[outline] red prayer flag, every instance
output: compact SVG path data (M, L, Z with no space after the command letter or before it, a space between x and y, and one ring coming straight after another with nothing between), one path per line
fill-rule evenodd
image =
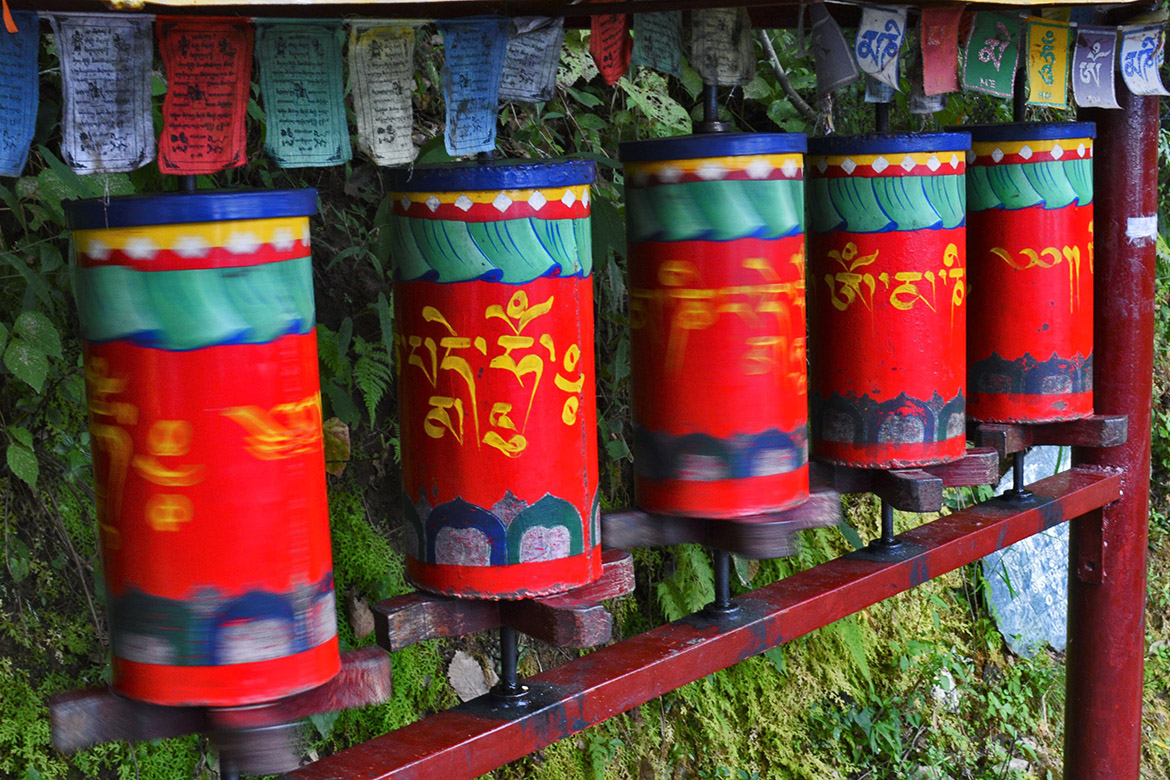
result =
M159 143L159 166L163 173L180 175L205 174L243 165L246 161L245 116L251 81L253 32L247 19L195 17L160 17L156 28L162 60L167 73L168 87L163 106L163 128Z
M959 84L956 67L959 55L958 39L960 22L963 11L963 6L926 7L921 10L921 21L920 36L923 59L923 83L925 95L935 95L959 91Z
M631 57L633 43L630 33L629 15L625 14L611 14L607 15L593 15L591 24L590 52L606 84L614 84L628 71Z

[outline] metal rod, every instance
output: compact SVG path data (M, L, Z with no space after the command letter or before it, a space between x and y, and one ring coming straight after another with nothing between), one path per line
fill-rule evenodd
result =
M885 133L889 132L889 104L884 102L874 103L875 117L875 130L880 133Z
M716 85L704 83L702 95L703 99L703 114L705 123L712 123L718 120L718 89Z
M1073 469L1032 485L1040 500L1005 513L1003 506L978 505L907 531L902 538L921 547L908 560L863 564L849 557L836 559L735 598L742 610L740 618L717 630L696 615L678 620L588 654L526 680L541 692L539 703L504 717L472 701L327 757L287 775L298 780L362 777L366 780L404 780L422 777L469 780L714 672L801 636L1069 519L1088 513L1117 498L1122 480L1118 474Z
M1078 118L1096 122L1094 181L1095 234L1094 407L1098 414L1128 414L1128 439L1122 446L1073 450L1073 462L1121 470L1123 485L1122 499L1105 507L1103 529L1094 534L1077 523L1071 529L1065 732L1064 775L1065 780L1097 780L1139 777L1141 753L1145 606L1148 527L1155 292L1155 238L1153 230L1134 229L1139 225L1153 225L1157 220L1159 98L1136 96L1120 85L1116 91L1121 110L1084 110ZM1103 568L1098 582L1087 582L1076 575L1082 550L1103 549Z
M723 550L714 550L712 555L714 570L714 588L715 592L713 605L716 609L726 611L734 606L731 598L730 585L730 571L731 565L730 554Z
M195 192L197 188L196 176L192 175L180 175L178 178L178 189L182 192Z
M509 626L501 626L499 630L501 661L501 670L499 684L504 691L514 692L520 689L518 673L518 638L517 631Z
M1020 495L1025 493L1025 451L1013 453L1013 461L1012 465L1013 473L1013 490L1016 495Z
M881 544L888 546L892 546L897 544L894 531L894 511L892 505L883 499L881 502Z
M1026 98L1027 100L1026 87L1027 83L1026 76L1026 63L1022 63L1015 73L1014 80L1013 103L1013 121L1018 122L1024 122L1026 118Z

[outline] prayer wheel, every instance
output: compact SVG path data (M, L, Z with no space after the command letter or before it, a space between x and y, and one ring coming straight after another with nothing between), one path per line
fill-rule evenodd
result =
M111 629L114 690L130 698L165 705L236 706L274 700L324 684L339 671L309 238L309 217L317 212L315 190L181 193L66 202L73 237L74 282L80 318L98 520Z
M636 502L648 512L711 518L741 518L789 509L809 496L805 316L803 155L807 139L802 134L711 134L621 144L626 186Z
M576 161L419 166L392 171L392 244L396 329L395 340L408 576L421 588L446 595L471 598L514 599L557 593L592 582L601 576L590 212L590 185L595 176L593 163Z
M970 127L973 143L967 177L970 273L968 347L969 417L984 422L1047 422L1082 418L1092 414L1093 290L1093 204L1092 146L1095 133L1094 123L1019 124Z
M910 467L953 461L965 451L966 240L964 170L971 137L965 133L823 137L809 142L809 215L810 397L813 456L833 463L864 468Z

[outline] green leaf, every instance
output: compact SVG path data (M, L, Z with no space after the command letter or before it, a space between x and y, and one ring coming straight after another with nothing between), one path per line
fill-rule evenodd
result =
M346 317L342 322L337 333L337 352L343 358L347 356L349 349L353 333L353 322L350 317Z
M773 89L762 76L756 75L748 84L743 87L744 98L762 101L770 97L773 93Z
M14 339L6 349L3 360L5 365L14 375L28 384L39 393L42 388L48 372L48 362L44 354L30 345Z
M33 441L31 433L26 429L22 427L10 426L8 429L8 433L11 438L22 444L29 449L33 449Z
M861 537L855 528L843 519L838 521L837 528L842 534L854 550L860 550L864 548L865 544Z
M632 456L630 449L625 441L620 439L612 439L606 442L606 450L608 455L611 460L620 460Z
M7 465L15 475L35 489L39 471L39 466L35 455L32 449L19 442L10 442L6 452Z
M323 739L328 738L332 732L336 721L339 715L338 711L311 715L310 714L309 719L313 726Z
M51 356L57 358L61 358L61 344L60 337L56 328L44 314L38 311L25 311L18 317L13 327L13 333L47 356Z
M601 98L589 92L583 90L579 90L572 87L566 87L567 92L579 103L587 108L591 108L604 104Z
M763 656L770 661L778 673L782 675L786 675L786 663L784 651L782 646L777 646L763 652Z

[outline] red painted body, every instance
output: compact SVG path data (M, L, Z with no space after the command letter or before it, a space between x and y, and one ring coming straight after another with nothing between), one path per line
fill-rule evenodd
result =
M83 345L101 545L111 621L114 690L130 698L163 705L236 706L275 700L325 684L339 669L322 437L322 423L315 329L298 319L298 330L260 343L225 343L186 349L145 346L121 339ZM223 319L222 312L239 315L222 297L200 296L203 286L166 305L185 307L195 330ZM218 264L214 247L202 259L187 257L175 274L198 274ZM252 267L270 262L272 247L259 247ZM236 252L231 273L241 273L249 259ZM152 314L148 297L136 311L147 321ZM302 294L312 300L306 272ZM154 235L165 246L166 225ZM93 267L92 259L77 258L81 267ZM83 331L91 313L82 307ZM114 257L104 265L128 265ZM134 228L149 237L153 227ZM151 271L126 271L146 278Z
M573 237L588 232L590 169L562 198L565 187L541 187L545 177L565 166L547 165L530 164L502 191L470 189L458 168L437 192L413 190L395 193L397 241L406 243L395 259L396 356L408 577L423 590L464 598L515 599L553 594L588 584L601 576L592 279L581 259L589 247ZM485 177L489 184L508 175L507 165L466 168L467 175ZM405 205L410 201L455 201L457 207ZM428 269L404 280L411 267Z
M1060 209L1040 205L1014 210L999 208L968 211L969 294L968 355L969 376L968 417L979 422L1051 422L1083 418L1092 414L1093 294L1093 205L1074 202ZM974 167L1038 165L1009 156L998 162L981 154L970 164ZM1073 149L1078 142L1092 146L1089 139L1065 139L1061 142Z
M1135 96L1120 86L1116 92L1122 111L1083 111L1083 117L1097 122L1096 215L1096 295L1094 404L1098 414L1128 414L1128 439L1124 445L1103 450L1074 450L1074 461L1122 470L1122 498L1104 508L1104 536L1096 536L1104 551L1104 582L1093 584L1070 575L1065 732L1064 777L1070 780L1110 780L1140 776L1148 523L1151 413L1156 258L1154 236L1136 237L1130 235L1131 220L1157 215L1159 98ZM1094 540L1090 529L1074 527L1070 539L1070 562Z
M1074 469L1030 486L1039 500L1014 509L1005 505L980 505L920 526L899 537L922 547L922 551L897 563L877 563L844 557L798 573L766 587L735 597L741 613L726 621L712 621L697 613L609 646L526 680L538 698L535 705L514 711L490 709L481 698L325 758L289 774L297 780L470 780L677 688L815 630L1067 520L1093 511L1119 496L1120 476Z
M904 143L901 136L868 140L865 151L886 157L824 156L812 145L807 175L839 205L843 201L853 209L853 216L842 206L843 226L809 232L808 239L808 330L811 346L812 454L820 460L863 468L900 468L947 462L962 456L966 446L964 410L966 327L965 231L952 199L950 224L929 217L930 227L906 227L918 214L900 203L901 214L882 201L916 191L921 209L945 208L922 197L924 183L935 177L949 177L951 187L963 186L962 150L938 152L932 165L924 164L930 151L915 153L916 166L902 153L889 153L886 146ZM865 232L843 228L864 223L880 204L885 215ZM854 196L851 187L873 188L877 200L867 207ZM830 200L813 188L810 207L824 207ZM854 166L854 157L868 161Z
M808 500L807 393L802 165L803 137L759 136L761 140L789 146L778 154L735 148L752 142L752 137L715 135L635 143L623 148L627 179L632 380L636 504L649 513L721 519L745 518L786 510ZM700 157L670 158L679 146Z

